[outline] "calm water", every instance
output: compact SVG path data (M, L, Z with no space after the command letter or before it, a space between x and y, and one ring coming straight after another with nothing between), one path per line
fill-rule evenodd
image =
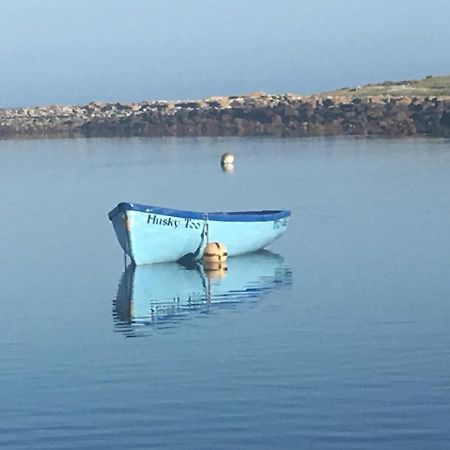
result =
M163 140L100 140L0 142L2 217L0 224L1 241L0 388L0 449L294 448L323 449L445 449L450 447L450 140L375 140L167 139ZM211 280L173 265L127 270L106 213L117 203L124 200L197 210L291 208L293 213L289 231L266 252L230 261L228 276ZM220 154L232 150L236 155L236 168L232 176L220 172Z

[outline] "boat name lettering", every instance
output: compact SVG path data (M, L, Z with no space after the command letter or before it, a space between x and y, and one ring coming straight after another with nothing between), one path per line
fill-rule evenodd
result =
M179 226L179 220L174 219L170 217L163 218L155 214L148 214L147 224L151 224L158 225L167 226L171 227L176 228Z
M183 220L185 220L185 227L189 229L196 229L196 230L200 229L201 223L197 221L187 218Z
M175 219L171 217L162 217L155 214L149 214L147 220L147 224L166 226L174 228L178 228L180 225L180 228L183 224L185 228L198 230L201 229L201 221L193 220L189 218L181 219Z

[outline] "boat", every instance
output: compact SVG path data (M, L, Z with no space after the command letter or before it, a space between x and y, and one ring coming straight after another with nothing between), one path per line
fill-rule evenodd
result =
M219 242L225 245L229 257L233 256L253 252L263 248L280 236L286 231L291 213L287 210L273 210L230 212L213 212L207 213L173 209L140 204L121 202L108 215L113 225L117 238L122 249L136 265L140 265L165 262L175 262L182 259L191 258L195 260L201 259L205 245L209 242Z
M207 311L211 308L232 308L244 302L251 303L259 300L267 293L292 286L292 271L281 256L265 249L251 254L237 256L228 260L228 270L224 272L215 271L209 272L200 263L188 268L177 263L166 263L137 266L129 263L122 275L113 304L113 314L116 331L139 335L142 326L150 325L154 326L173 327L189 315Z

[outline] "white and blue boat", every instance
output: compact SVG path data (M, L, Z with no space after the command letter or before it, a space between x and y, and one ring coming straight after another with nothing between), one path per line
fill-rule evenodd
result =
M227 249L228 256L233 256L253 252L263 248L280 236L286 231L289 222L290 210L274 210L231 212L217 212L207 213L179 210L132 203L119 203L109 214L120 245L124 252L137 265L165 262L175 262L188 256L199 260L208 241L223 243Z

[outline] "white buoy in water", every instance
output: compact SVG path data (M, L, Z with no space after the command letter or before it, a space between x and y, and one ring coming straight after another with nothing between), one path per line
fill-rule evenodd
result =
M223 171L228 173L232 173L234 170L234 155L230 153L224 153L221 158L221 166Z
M229 165L233 165L235 159L233 154L231 153L224 153L221 158L221 164L222 166Z

